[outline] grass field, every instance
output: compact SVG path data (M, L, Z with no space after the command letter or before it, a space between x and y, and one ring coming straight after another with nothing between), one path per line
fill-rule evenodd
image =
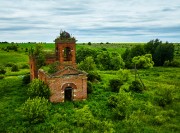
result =
M132 100L128 108L129 115L123 120L118 120L114 114L114 110L108 105L109 99L112 95L118 94L110 90L109 83L110 79L118 78L119 76L117 71L97 71L101 77L102 81L92 83L93 87L93 92L88 95L88 99L84 101L70 102L61 103L52 105L48 118L46 118L45 122L36 124L30 124L22 119L22 116L16 111L28 98L27 92L28 86L22 84L23 75L29 72L29 69L25 68L21 69L17 72L11 72L11 67L6 67L7 72L4 79L0 79L0 126L0 132L13 132L17 133L22 132L79 132L105 132L102 127L108 128L107 132L121 132L125 133L130 132L162 133L179 133L180 131L180 82L180 68L164 67L156 67L149 69L144 69L138 70L139 75L145 86L145 90L141 93L132 92L128 92L129 96ZM33 44L18 44L19 48L17 52L0 50L0 64L3 65L9 62L20 65L28 63L28 54L25 50L25 48L30 48ZM88 105L89 109L93 116L93 120L99 121L99 127L85 127L77 125L76 118L75 120L76 111L82 109L86 105ZM95 49L107 48L106 49L111 52L116 51L123 53L127 47L131 47L135 44L96 44L88 45L78 44L77 49L84 47ZM122 85L119 91L123 90L127 91L135 77L134 70L130 70L129 76L129 80ZM173 102L164 107L158 106L158 99L162 97L171 98ZM45 44L44 46L46 50L54 51L54 44ZM180 51L179 44L176 47L176 52ZM179 55L177 52L174 57L179 60ZM0 45L0 48L8 46L6 44ZM88 116L85 122L91 122ZM81 117L85 115L83 113Z

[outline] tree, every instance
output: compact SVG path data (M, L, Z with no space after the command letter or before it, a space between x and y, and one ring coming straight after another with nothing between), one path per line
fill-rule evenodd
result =
M154 64L154 62L152 60L152 55L151 54L147 54L142 56L137 56L132 59L132 61L136 66L138 68L152 68Z
M30 87L28 89L28 94L30 97L34 97L39 96L40 97L44 97L48 99L50 95L50 90L48 86L42 81L38 79L34 79L30 84Z
M101 78L99 74L95 71L89 71L87 77L88 75L88 81L92 81L90 82L97 81L101 81Z
M97 60L99 69L104 70L109 70L110 68L110 62L111 58L109 52L107 51L101 51L97 56Z
M88 45L91 45L91 42L88 42Z
M145 53L144 46L142 45L137 45L133 46L131 49L126 49L126 50L122 55L122 57L125 62L125 66L128 68L132 68L133 66L132 62L131 62L133 57L138 56L144 55Z
M163 65L165 61L170 60L168 61L172 61L174 57L174 45L171 43L166 42L165 44L161 43L163 42L158 39L155 40L153 40L149 41L144 47L147 54L148 53L152 54L152 57L155 65L157 66L161 66Z
M89 56L93 57L94 61L97 55L97 51L89 48L83 48L85 47L78 49L76 53L76 59L77 63L81 63L79 62L84 61L85 58Z
M35 49L32 49L32 47L29 51L29 55L33 58L35 59L36 63L36 65L37 69L41 68L45 63L45 56L43 50L43 46L39 44L37 45L36 45Z
M136 56L140 56L145 54L144 46L142 45L134 45L136 46L132 47L130 54L131 58L132 58Z
M91 57L86 57L84 61L83 62L82 60L78 66L79 69L89 72L87 71L91 71L96 69L96 65L92 57L90 56Z
M147 54L148 53L149 53L153 55L158 45L159 47L160 43L161 45L162 43L163 42L158 39L154 40L150 40L146 45L145 43L144 48Z
M132 60L131 55L131 51L128 47L122 55L122 57L125 63L125 67L128 68L132 68L132 66L131 63L132 65L131 60Z
M123 61L123 60L120 55L113 53L112 54L110 65L111 65L110 69L113 70L119 70L120 68L124 68L125 64Z
M30 99L30 98L23 104L21 106L17 111L21 113L23 118L31 123L36 123L43 122L48 115L49 114L50 104L49 104L47 99L39 97L35 97L34 99Z
M158 45L154 53L153 58L154 62L156 66L161 66L163 65L165 61L170 60L168 61L172 61L174 57L174 45L171 43L165 42L167 43Z

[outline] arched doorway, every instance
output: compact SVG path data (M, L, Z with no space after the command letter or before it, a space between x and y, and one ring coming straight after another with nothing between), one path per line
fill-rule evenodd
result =
M72 87L66 87L64 91L64 100L67 101L72 101Z
M77 88L75 84L73 83L65 83L62 87L62 91L64 91L64 101L73 101L74 97L74 92Z

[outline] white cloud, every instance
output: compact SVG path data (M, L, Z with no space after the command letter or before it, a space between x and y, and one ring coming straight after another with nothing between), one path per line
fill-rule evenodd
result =
M52 42L59 33L60 29L66 30L72 34L81 42L86 42L90 41L95 42L107 42L105 41L114 42L120 42L149 41L150 39L161 38L162 40L175 41L175 42L180 41L179 37L180 35L180 0L165 0L161 1L153 0L149 1L145 0L110 0L93 0L89 1L85 0L68 0L64 1L54 0L18 0L20 1L13 0L9 1L5 0L1 0L0 11L0 41L43 41Z

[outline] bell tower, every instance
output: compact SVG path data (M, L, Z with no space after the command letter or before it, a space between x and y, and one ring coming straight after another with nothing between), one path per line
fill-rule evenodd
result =
M76 47L75 42L76 44L76 40L75 38L70 36L70 34L64 31L62 32L61 32L59 37L55 39L55 47L56 61L59 61L60 63L60 69L62 69L68 66L72 66L72 67L76 68L76 60L75 56L76 58L75 52L76 54Z

